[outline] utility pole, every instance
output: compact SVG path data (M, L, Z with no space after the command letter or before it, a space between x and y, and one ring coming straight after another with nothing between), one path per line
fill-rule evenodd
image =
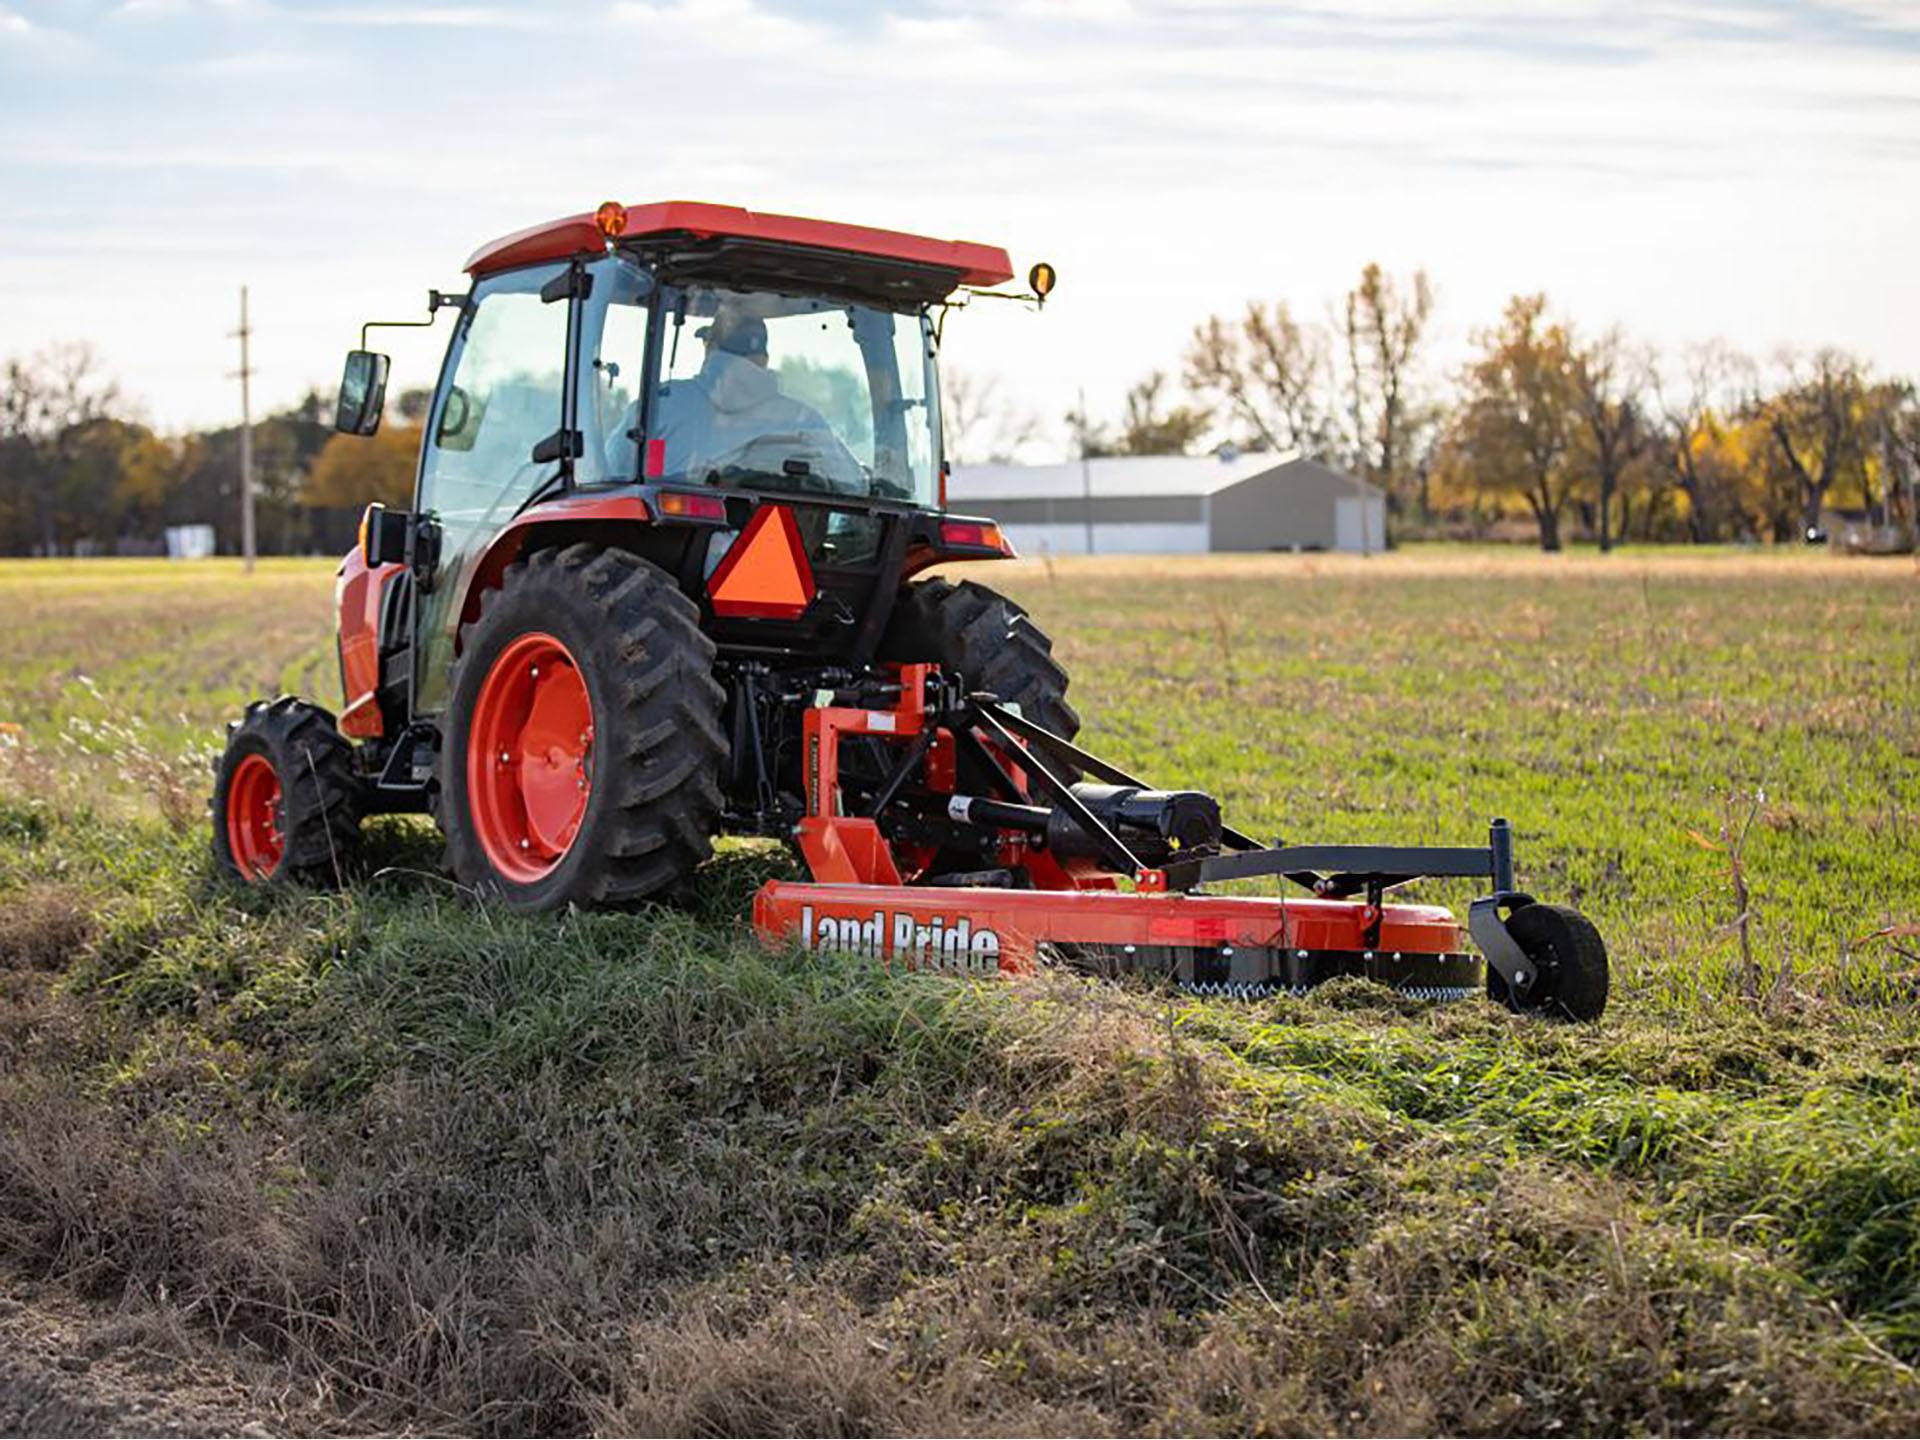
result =
M240 434L240 457L242 512L242 547L245 573L250 574L254 572L256 553L256 522L249 383L251 374L249 353L250 329L248 318L248 290L244 284L240 290L240 325L236 335L240 343L240 367L237 373L241 388L242 424Z
M1090 462L1087 451L1089 424L1083 385L1078 392L1081 438L1080 455L1082 476L1086 554L1090 556L1095 553L1093 497L1091 483Z

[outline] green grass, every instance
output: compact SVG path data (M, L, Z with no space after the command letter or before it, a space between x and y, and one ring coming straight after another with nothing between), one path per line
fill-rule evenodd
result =
M760 1431L1911 1432L1920 1421L1920 1020L1911 940L1864 938L1920 914L1919 582L1910 567L1795 556L1524 557L1425 550L1366 563L1325 559L1019 566L1006 584L1056 637L1094 747L1159 780L1215 790L1244 829L1302 839L1469 841L1495 813L1514 820L1525 884L1592 912L1615 955L1614 1003L1601 1025L1560 1028L1470 1004L1426 1008L1353 980L1298 998L1238 1006L1072 980L972 984L760 949L742 919L754 885L783 862L755 846L728 846L679 909L532 920L472 908L434 877L435 845L418 821L381 822L346 894L240 893L212 879L192 751L245 694L305 675L326 700L327 573L290 566L256 577L140 566L0 567L0 593L59 639L0 636L0 721L10 721L0 852L0 1258L112 1297L137 1289L274 1358L349 1429ZM1703 847L1728 813L1756 815L1744 853L1756 974L1743 974L1725 854Z

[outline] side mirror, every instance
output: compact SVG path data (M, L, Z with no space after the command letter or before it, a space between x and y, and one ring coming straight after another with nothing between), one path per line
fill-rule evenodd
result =
M377 432L382 416L390 360L388 356L364 350L348 352L339 391L335 427L341 433L368 436Z
M378 503L369 505L363 515L360 527L360 548L363 561L369 569L385 564L402 563L406 558L407 534L412 514L393 511Z

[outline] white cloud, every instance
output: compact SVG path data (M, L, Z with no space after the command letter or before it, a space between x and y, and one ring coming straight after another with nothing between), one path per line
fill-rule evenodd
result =
M705 47L723 52L753 50L791 54L797 63L810 63L817 58L812 48L841 43L821 26L767 9L751 0L616 0L607 13L616 25L648 28L664 48Z
M193 68L201 75L229 78L295 76L340 69L332 57L307 51L283 50L254 50L210 57L194 62Z
M350 26L475 29L543 30L555 27L553 13L533 4L515 7L468 5L375 5L345 7L312 12L303 17L314 23Z
M1902 31L1920 31L1920 7L1911 0L1852 0L1845 8L1879 26Z
M188 13L190 7L188 0L123 0L109 14L112 19L140 19Z
M35 28L26 17L8 9L0 7L0 34L24 34Z

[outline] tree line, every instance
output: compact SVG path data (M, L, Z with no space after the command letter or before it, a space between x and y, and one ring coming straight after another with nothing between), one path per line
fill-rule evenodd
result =
M0 554L148 553L157 549L168 526L211 524L222 551L237 551L240 522L240 426L168 434L149 424L105 375L96 353L83 344L66 344L0 364ZM259 547L264 554L338 550L355 514L371 500L404 506L410 495L426 392L407 392L397 402L398 420L370 441L334 433L332 398L311 391L293 405L255 421L253 439Z
M1194 327L1176 381L1157 368L1127 390L1117 422L1100 421L1077 407L1064 417L1076 451L1089 456L1191 453L1208 445L1302 455L1360 475L1384 491L1397 534L1485 535L1517 516L1529 521L1543 549L1557 550L1577 531L1607 549L1622 541L1783 541L1818 537L1830 511L1857 513L1886 546L1912 546L1920 469L1920 405L1912 380L1878 375L1868 363L1837 348L1781 353L1763 363L1714 341L1665 358L1616 328L1590 333L1555 312L1543 294L1515 295L1493 324L1474 330L1465 364L1443 375L1430 363L1436 291L1424 270L1398 278L1371 263L1323 320L1303 317L1286 302L1251 301L1239 315L1212 315ZM1008 458L1038 431L988 383L962 375L949 408L950 450L960 462Z
M1174 377L1156 368L1127 390L1117 420L1097 419L1078 406L1064 418L1075 451L1088 455L1182 454L1217 446L1309 456L1363 477L1384 491L1397 535L1489 535L1520 518L1550 550L1581 534L1607 548L1621 541L1787 541L1818 533L1831 511L1857 513L1886 545L1913 543L1920 462L1920 399L1911 380L1877 374L1868 362L1833 347L1758 361L1716 341L1663 357L1616 329L1588 333L1535 294L1513 296L1495 322L1472 332L1468 359L1447 374L1431 363L1436 291L1424 270L1398 278L1372 263L1322 319L1264 300L1195 325ZM58 554L150 549L169 525L213 524L222 550L237 548L240 427L167 434L144 421L84 344L68 344L0 365L0 554ZM333 434L330 401L315 391L253 426L260 546L266 553L339 549L342 519L371 501L407 504L428 394L411 390L396 398L394 420L371 440ZM1039 418L1008 399L993 378L950 371L943 406L949 456L960 464L1012 457L1041 439Z

